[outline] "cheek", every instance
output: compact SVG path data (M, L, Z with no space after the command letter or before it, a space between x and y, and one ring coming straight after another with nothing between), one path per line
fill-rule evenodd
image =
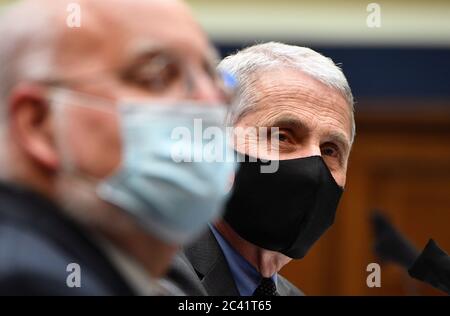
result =
M65 128L68 134L66 139L69 147L69 152L77 170L91 176L102 178L110 174L120 164L121 158L121 142L119 130L119 121L116 115L91 109L79 108L74 107L68 111L68 124Z
M247 137L245 138L239 137L235 139L235 150L241 153L246 154L253 157L258 157L260 156L258 152L258 143L256 139L252 137Z
M268 129L258 127L253 124L247 124L248 117L246 117L235 126L233 137L234 146L235 150L241 153L246 154L252 157L256 157L264 159L274 160L279 160L280 151L279 153L278 143L273 143Z
M287 255L281 254L280 263L281 261L282 266L283 266L289 263L292 259L292 258L285 256Z
M345 162L344 166L340 166L342 165L334 158L323 156L323 158L334 179L339 186L344 187L345 187L347 170L347 162Z
M338 185L342 187L345 187L346 179L346 170L340 170L336 171L333 171L331 172L333 176L333 177Z

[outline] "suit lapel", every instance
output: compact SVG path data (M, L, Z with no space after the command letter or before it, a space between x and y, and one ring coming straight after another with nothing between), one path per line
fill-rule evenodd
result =
M185 251L187 257L199 276L202 284L210 296L239 296L239 294L225 258L221 249L210 229L208 229L206 233L193 244L187 247Z

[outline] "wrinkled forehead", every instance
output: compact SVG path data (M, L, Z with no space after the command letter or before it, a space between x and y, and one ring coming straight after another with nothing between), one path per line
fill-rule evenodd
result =
M340 93L333 88L329 87L301 71L289 69L281 68L276 70L258 73L254 79L253 84L253 89L255 105L252 110L260 113L259 117L267 124L273 124L274 118L289 118L290 121L301 119L305 120L296 125L306 125L312 122L323 122L324 128L332 128L339 129L345 137L347 143L350 143L351 135L352 114L351 109L346 100Z
M146 49L157 46L192 59L197 58L214 57L214 52L203 32L193 18L188 8L182 2L169 0L156 0L152 1L136 0L83 0L75 2L79 5L80 21L80 27L71 27L67 25L77 12L68 10L66 6L60 5L58 9L60 18L57 19L57 27L61 29L61 35L57 41L56 62L66 66L74 65L78 69L80 62L87 67L117 67L140 50Z

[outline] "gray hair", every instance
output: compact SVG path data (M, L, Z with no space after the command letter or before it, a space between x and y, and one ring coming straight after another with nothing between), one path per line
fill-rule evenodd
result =
M351 139L352 143L355 135L354 108L354 101L352 93L348 83L342 71L332 60L309 48L290 45L274 42L265 43L254 45L227 57L221 61L218 67L220 71L225 71L233 75L238 82L238 97L236 102L231 109L228 116L228 124L235 124L242 116L250 111L256 105L255 90L255 79L254 75L259 72L281 67L287 67L299 70L309 75L313 78L339 92L346 100L350 108L352 124Z
M21 81L45 80L52 76L52 59L54 51L54 40L56 32L55 28L52 23L54 18L50 13L40 7L40 1L33 3L29 1L24 1L13 5L0 13L0 37L2 41L0 49L0 126L4 125L7 119L6 106L7 100L12 88Z

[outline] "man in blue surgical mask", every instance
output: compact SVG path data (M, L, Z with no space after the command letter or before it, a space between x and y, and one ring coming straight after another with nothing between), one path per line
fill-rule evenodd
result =
M75 5L69 1L29 0L17 3L5 13L0 22L0 34L3 43L0 49L0 231L0 294L79 295L180 294L176 288L155 280L162 276L178 247L196 236L221 212L234 170L234 165L219 159L214 161L178 159L173 150L173 131L180 128L193 133L198 119L204 128L222 128L226 111L227 95L220 77L214 69L215 54L205 36L184 4L178 1L156 0L79 0ZM177 138L176 149L195 154L203 151L202 144L185 138ZM222 148L225 156L229 153L226 145L209 138L209 145Z

